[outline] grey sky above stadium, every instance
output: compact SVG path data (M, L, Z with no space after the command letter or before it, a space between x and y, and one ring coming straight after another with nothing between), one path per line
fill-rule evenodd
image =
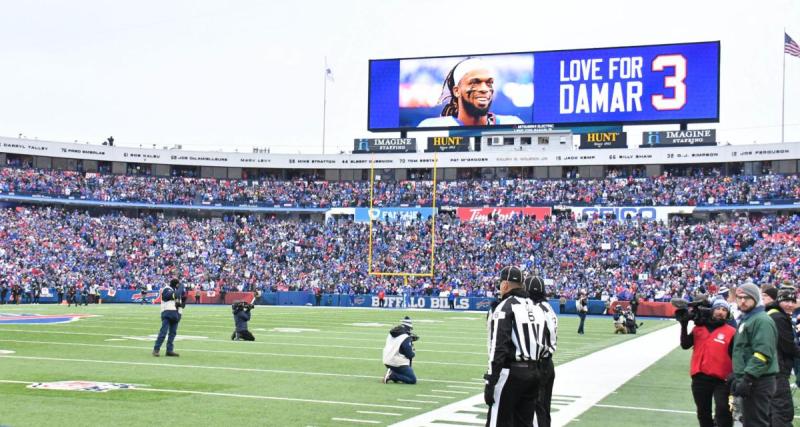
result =
M735 144L780 142L783 29L800 42L800 4L797 0L733 1L587 1L357 0L277 2L248 0L229 2L202 0L162 1L38 0L27 2L4 2L0 24L0 135L54 140L99 143L112 134L118 145L142 147L182 145L184 149L251 151L253 147L271 148L272 152L322 153L322 117L325 56L336 80L327 84L326 153L352 149L353 138L371 136L366 130L368 59L565 49L721 40L721 122L710 126L718 129L719 141ZM800 58L786 56L786 142L800 142ZM631 126L629 140L638 141L642 129L674 129L678 126ZM372 136L399 136L391 133Z

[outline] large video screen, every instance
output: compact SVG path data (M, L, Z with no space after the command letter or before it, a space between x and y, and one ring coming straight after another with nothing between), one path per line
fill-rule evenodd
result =
M369 66L368 130L372 131L429 130L459 127L478 127L550 124L566 125L719 122L719 80L720 42L714 42L558 51L418 58L371 60Z

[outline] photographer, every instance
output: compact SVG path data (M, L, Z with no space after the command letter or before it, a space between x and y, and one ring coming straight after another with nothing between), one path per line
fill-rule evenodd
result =
M584 325L587 313L588 313L588 298L585 290L581 289L579 293L578 297L576 301L576 308L580 321L577 333L583 336L584 332Z
M614 331L615 334L626 334L627 330L625 326L625 317L623 311L622 305L616 305L614 308L614 312L613 317L615 330Z
M237 301L232 304L232 309L235 325L235 330L230 339L238 341L242 340L247 341L254 341L255 339L251 332L248 329L247 323L251 320L251 311L254 307L253 305L242 301Z
M412 332L413 326L412 321L407 315L400 324L389 331L383 351L383 363L388 369L382 380L383 384L388 384L390 381L408 384L415 384L417 380L411 365L415 354L413 344L419 338Z
M624 322L625 329L627 334L636 334L638 327L642 325L642 323L637 324L635 314L632 308L630 307L625 310L623 314Z
M729 315L729 306L723 298L716 298L709 308L704 299L702 305L676 310L676 316L681 326L680 344L683 349L694 348L691 359L690 374L692 378L691 388L697 410L697 418L701 427L731 427L733 420L728 404L728 386L725 379L732 373L732 343L737 330L727 322ZM690 320L694 321L694 327L690 334L686 331ZM716 409L712 420L712 398Z

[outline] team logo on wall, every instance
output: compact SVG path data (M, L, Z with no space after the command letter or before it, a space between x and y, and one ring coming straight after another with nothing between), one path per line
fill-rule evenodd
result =
M25 314L20 314L0 313L0 324L43 324L66 323L75 321L82 318L95 317L95 315L83 314L51 315Z

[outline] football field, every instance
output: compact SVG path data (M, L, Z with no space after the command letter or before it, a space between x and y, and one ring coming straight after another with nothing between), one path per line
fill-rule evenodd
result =
M257 342L231 342L233 323L229 306L188 306L180 325L176 349L180 358L154 357L150 354L160 323L157 305L95 305L81 308L48 305L0 306L0 392L2 404L0 426L157 425L226 425L315 426L390 425L482 393L482 378L486 365L486 339L484 314L468 312L256 306L250 325ZM686 425L694 422L688 379L688 352L677 351L647 370L569 425L609 425L609 416L616 427L641 425L642 418L656 417L662 425ZM406 315L412 317L417 335L415 368L419 381L416 385L382 384L381 352L387 332ZM585 336L576 335L577 317L560 317L557 366L643 335L613 335L610 318L588 318ZM91 315L64 323L40 323L61 319L51 317L19 316L18 323L10 323L20 314L50 315L83 314ZM671 321L644 319L643 334L675 324ZM89 390L54 390L53 383L71 381L67 386Z

